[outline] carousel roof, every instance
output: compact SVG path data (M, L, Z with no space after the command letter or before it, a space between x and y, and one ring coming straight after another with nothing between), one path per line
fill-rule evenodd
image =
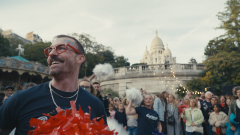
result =
M21 61L30 62L28 60L20 56L11 56L13 57L8 57L10 58L17 59L15 60Z

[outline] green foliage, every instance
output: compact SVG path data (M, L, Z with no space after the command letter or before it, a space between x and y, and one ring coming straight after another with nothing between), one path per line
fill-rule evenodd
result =
M187 89L183 88L185 87L179 86L176 88L178 90L174 93L179 96L178 97L178 98L182 98L185 97L186 93L187 93Z
M197 64L197 63L196 59L192 57L189 62L189 64Z
M101 92L103 95L104 96L109 93L113 94L109 97L114 97L112 98L116 97L120 97L119 96L118 92L115 91L110 88L108 88L106 89L101 91Z
M24 46L25 51L24 52L24 56L22 56L30 61L39 61L37 62L44 64L42 65L48 66L47 60L47 56L46 58L44 54L44 49L50 46L52 44L49 42L45 42L47 43L41 42L37 42L39 43L32 44L28 44Z
M12 56L13 55L11 50L11 46L9 40L3 37L4 36L0 34L0 56L6 56L4 57L8 56Z

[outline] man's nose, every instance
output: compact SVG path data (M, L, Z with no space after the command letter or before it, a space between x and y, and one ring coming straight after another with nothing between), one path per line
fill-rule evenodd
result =
M49 56L54 56L58 55L57 51L55 50L57 49L52 49L52 50L49 54Z

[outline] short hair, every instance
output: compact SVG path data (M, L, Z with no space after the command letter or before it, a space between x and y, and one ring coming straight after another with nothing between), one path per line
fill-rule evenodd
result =
M82 45L76 38L66 35L58 35L53 38L55 39L62 38L67 37L65 38L69 38L75 41L78 47L77 48L77 49L80 53L86 57L85 52L85 51ZM85 62L85 60L80 66L80 70L81 70Z
M95 96L97 96L97 92L93 86L93 85L90 80L89 80L85 78L81 79L79 82L79 86L81 82L85 81L90 83L90 93Z
M233 88L233 92L232 90L234 96L237 95L237 91L240 90L240 86L237 86Z
M188 99L186 100L190 101L189 97L186 97L186 96L182 99Z
M186 96L188 92L190 92L192 96L192 91L188 91L186 94Z
M115 102L120 99L117 97L116 97L112 100Z
M205 97L209 92L212 96L212 92L208 91L205 93Z
M95 84L99 84L100 86L100 83L98 82L94 82L93 85Z

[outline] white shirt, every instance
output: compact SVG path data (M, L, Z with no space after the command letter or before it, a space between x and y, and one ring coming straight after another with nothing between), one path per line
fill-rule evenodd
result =
M236 101L238 108L240 108L240 101L238 100Z

